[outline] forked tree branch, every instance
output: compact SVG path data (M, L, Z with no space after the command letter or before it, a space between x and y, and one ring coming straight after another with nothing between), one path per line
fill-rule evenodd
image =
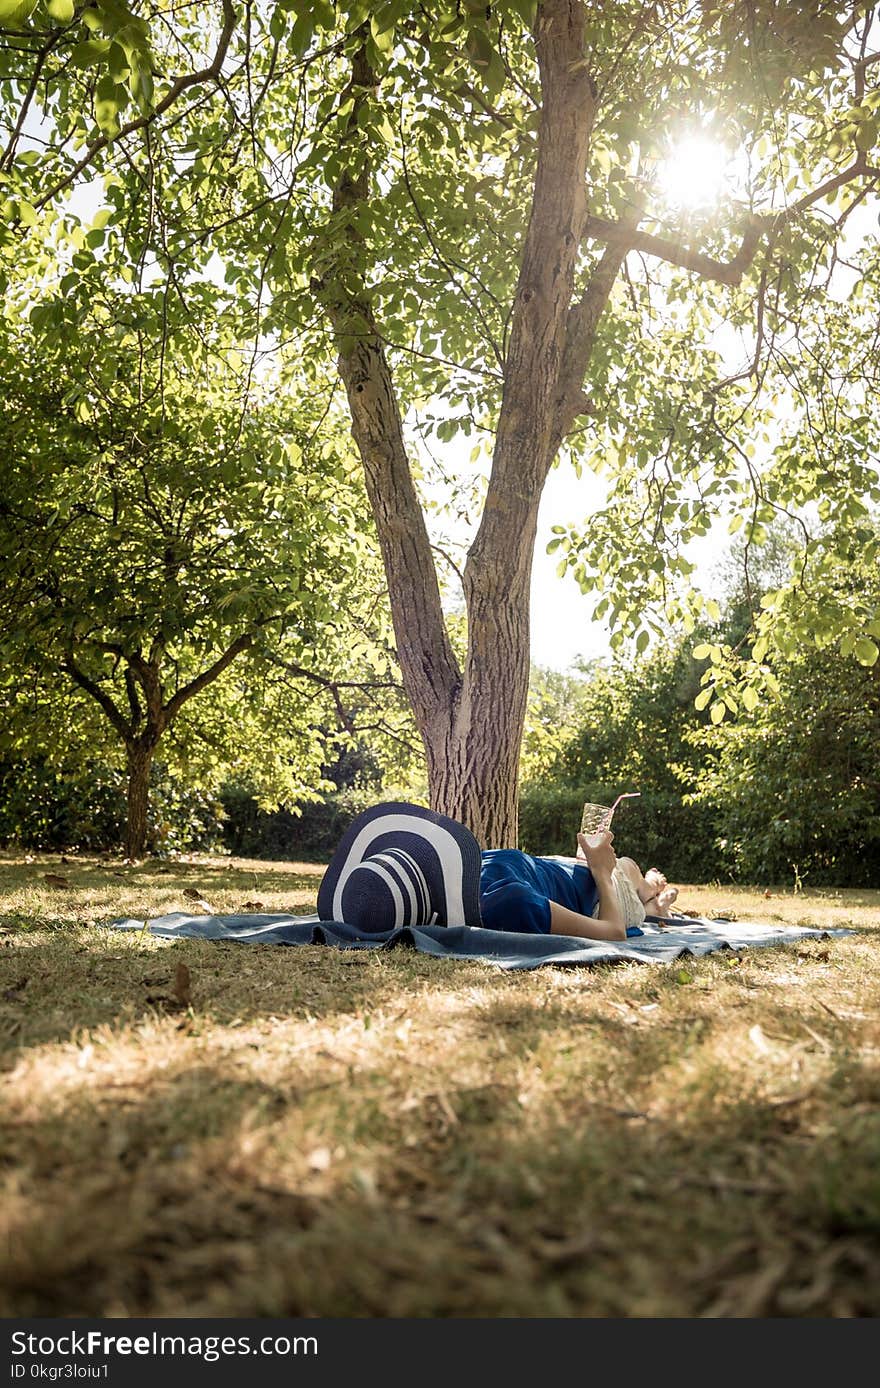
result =
M181 689L164 705L163 712L167 723L173 719L185 703L199 693L216 679L235 659L238 655L253 644L253 636L248 633L238 637L223 654L208 668Z

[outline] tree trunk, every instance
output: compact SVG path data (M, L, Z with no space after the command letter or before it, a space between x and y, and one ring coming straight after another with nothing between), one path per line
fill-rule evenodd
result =
M149 787L151 767L155 752L156 743L145 744L139 741L127 747L127 770L128 774L125 852L127 858L135 859L144 856L146 843L149 801Z
M128 654L125 677L130 717L124 716L109 693L78 666L71 649L64 658L63 667L79 687L83 689L98 703L126 746L128 783L127 794L126 856L132 859L141 857L145 851L148 818L150 771L159 741L184 705L217 679L239 654L253 645L253 634L243 633L237 637L213 663L176 692L166 703L163 696L160 665L165 649L157 638L154 642L147 660L138 649Z
M526 707L530 664L529 591L532 545L509 546L518 570L518 582L510 582L510 564L495 563L477 576L470 564L465 576L468 599L469 645L463 681L446 726L437 728L426 740L431 807L468 825L484 849L518 845L518 795L520 746Z
M543 93L534 194L513 309L492 469L483 516L463 574L468 620L468 654L461 673L447 636L428 534L411 477L392 374L363 279L354 293L350 265L342 255L344 274L329 274L314 283L340 344L338 358L384 560L402 677L425 746L432 808L465 822L485 848L517 845L518 760L527 699L530 661L529 616L530 582L540 496L563 432L583 406L582 384L596 326L615 275L599 275L602 293L590 294L572 311L576 269L586 222L586 162L597 94L585 62L585 10L579 0L540 0L536 24L536 49ZM369 196L369 173L363 164L355 178L343 176L334 192L334 212L350 209ZM357 107L375 82L363 49L353 60L351 94ZM353 249L361 238L350 221L347 238Z

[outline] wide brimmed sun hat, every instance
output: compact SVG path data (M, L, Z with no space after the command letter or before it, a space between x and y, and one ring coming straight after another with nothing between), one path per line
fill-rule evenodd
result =
M322 880L318 895L318 913L320 920L342 922L362 931L376 933L398 928L430 925L449 926L480 926L479 889L481 854L478 842L463 824L423 807L405 802L389 802L372 807L356 817L344 834Z

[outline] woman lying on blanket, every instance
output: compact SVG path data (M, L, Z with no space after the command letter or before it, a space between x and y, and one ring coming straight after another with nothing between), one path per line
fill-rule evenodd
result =
M653 867L644 875L631 857L618 858L613 848L614 833L608 830L588 841L584 834L578 834L578 859L534 856L515 850L491 850L481 854L480 905L482 922L487 928L537 933L551 933L605 940L626 938L627 933L639 934L647 915L666 917L678 895L677 889L668 885L665 876Z
M395 802L367 809L350 824L321 882L317 908L321 920L340 921L368 933L380 933L403 927L436 926L473 926L525 933L548 933L612 941L639 934L646 916L667 917L678 894L656 868L643 874L633 859L616 857L610 830L589 840L579 834L578 858L538 857L511 849L481 851L474 836L461 823L416 805Z

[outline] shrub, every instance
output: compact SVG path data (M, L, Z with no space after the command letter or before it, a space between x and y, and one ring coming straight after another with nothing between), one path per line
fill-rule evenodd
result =
M391 798L389 793L353 786L324 797L318 802L303 805L298 814L284 808L273 811L262 811L247 785L231 784L222 791L222 800L225 814L224 843L227 850L235 856L289 860L326 861L335 849L346 828L358 813L381 800Z
M72 768L55 767L37 759L0 763L0 844L46 850L78 849L92 851L118 848L124 839L126 818L126 782L124 773L111 763L97 760ZM172 779L163 764L155 764L152 774L147 846L150 852L162 853L184 850L215 850L221 848L223 807L215 796Z

